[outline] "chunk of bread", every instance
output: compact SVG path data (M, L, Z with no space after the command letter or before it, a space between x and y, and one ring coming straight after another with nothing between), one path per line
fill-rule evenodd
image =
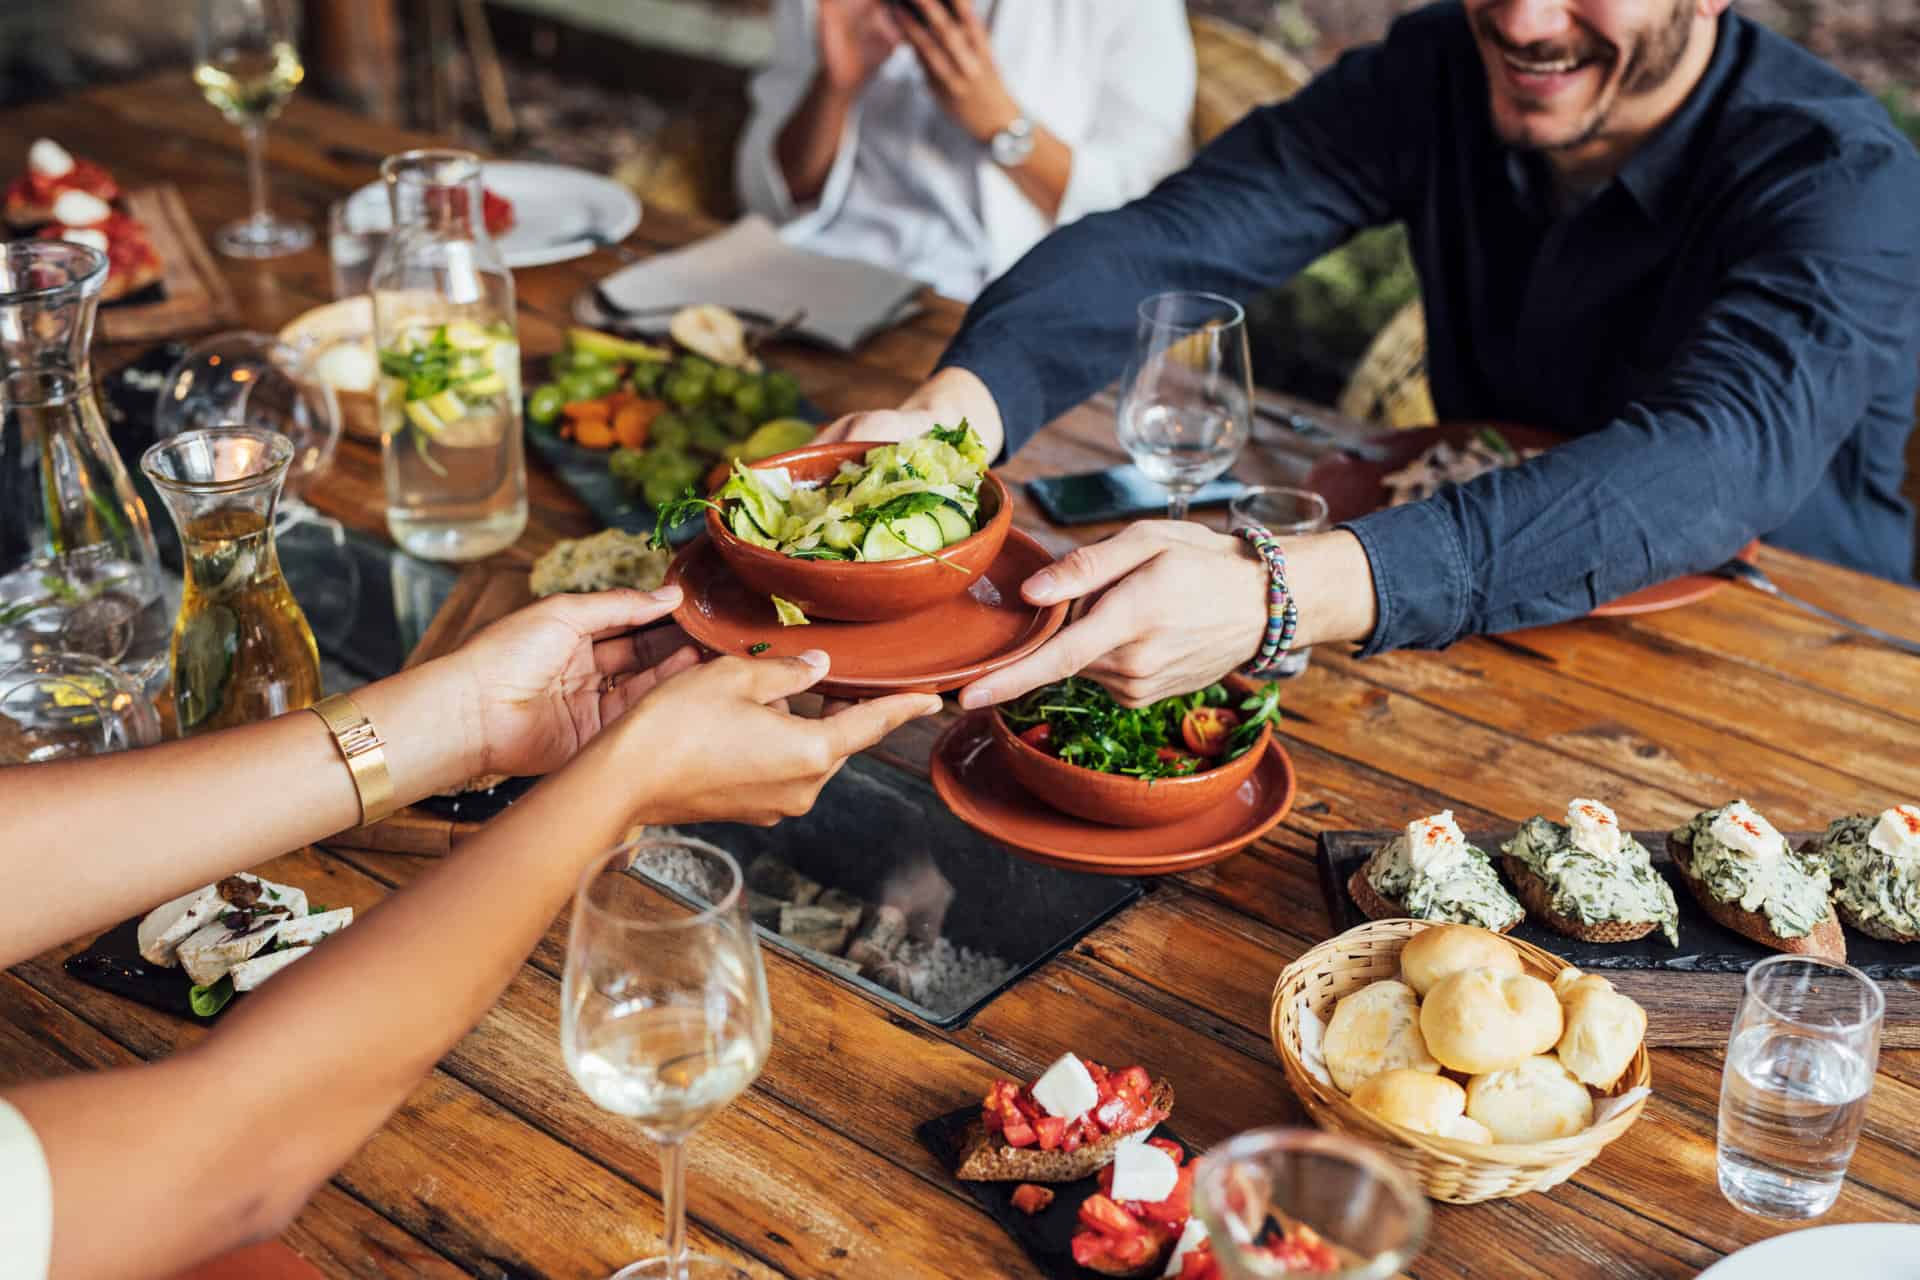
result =
M1385 978L1339 998L1323 1038L1323 1051L1331 1079L1338 1089L1349 1094L1374 1075L1401 1067L1434 1074L1441 1068L1422 1035L1418 997L1411 986Z
M1348 891L1355 903L1370 920L1405 918L1407 914L1403 903L1385 898L1376 891L1366 876L1364 864L1350 876L1347 886ZM1520 916L1496 932L1507 933L1520 922Z
M1846 958L1846 942L1839 923L1830 905L1826 917L1805 937L1787 938L1774 933L1763 913L1743 909L1736 903L1725 903L1714 898L1705 883L1693 875L1691 868L1691 845L1669 834L1668 850L1677 873L1703 909L1717 923L1761 945L1783 953L1814 955L1843 962Z
M648 536L608 529L584 539L562 540L537 559L531 571L530 587L537 598L560 593L582 593L624 588L652 591L663 584L671 556L667 550L651 548Z
M1514 887L1516 896L1530 915L1562 935L1590 943L1613 944L1636 940L1654 931L1659 926L1656 921L1636 922L1610 921L1588 924L1552 910L1552 891L1547 882L1513 855L1503 855L1500 864Z
M1112 1161L1114 1153L1123 1142L1142 1139L1150 1134L1152 1126L1134 1131L1108 1134L1071 1152L1010 1146L987 1134L983 1119L976 1118L962 1138L956 1178L971 1181L1014 1181L1044 1183L1070 1182L1093 1175ZM1168 1080L1155 1081L1150 1099L1155 1110L1170 1114L1174 1103L1174 1091Z

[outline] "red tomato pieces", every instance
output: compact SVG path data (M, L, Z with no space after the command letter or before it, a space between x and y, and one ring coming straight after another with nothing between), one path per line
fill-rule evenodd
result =
M1058 1149L1063 1145L1069 1123L1066 1119L1050 1115L1043 1115L1032 1122L1041 1148L1049 1151Z
M1113 1074L1096 1062L1082 1060L1096 1086L1101 1101L1087 1114L1072 1119L1048 1115L1034 1100L1029 1089L1005 1080L995 1081L982 1103L982 1117L987 1133L1015 1147L1039 1146L1042 1150L1072 1151L1111 1132L1131 1132L1165 1118L1152 1104L1152 1079L1143 1067L1134 1066Z
M1151 1139L1150 1143L1167 1153L1181 1169L1174 1192L1160 1202L1115 1202L1111 1197L1114 1172L1111 1163L1099 1172L1099 1191L1082 1204L1079 1217L1083 1230L1072 1237L1072 1254L1081 1265L1110 1271L1139 1269L1157 1260L1184 1230L1189 1214L1194 1167L1184 1164L1185 1154L1178 1144L1165 1139Z
M1217 757L1225 754L1231 734L1240 725L1240 718L1234 711L1221 707L1204 706L1189 710L1182 719L1181 734L1187 746L1194 754L1204 757Z
M1052 725L1043 722L1029 727L1018 735L1022 741L1037 749L1051 753L1050 742L1052 735Z
M1295 1226L1280 1239L1259 1245L1257 1251L1281 1264L1287 1271L1302 1274L1329 1274L1339 1271L1341 1266L1339 1256L1316 1232L1304 1226ZM1213 1256L1210 1240L1203 1240L1199 1246L1185 1256L1175 1280L1224 1280L1219 1260Z
M1047 1187L1029 1183L1023 1183L1016 1187L1010 1199L1013 1207L1029 1215L1034 1215L1048 1208L1055 1198L1055 1191Z

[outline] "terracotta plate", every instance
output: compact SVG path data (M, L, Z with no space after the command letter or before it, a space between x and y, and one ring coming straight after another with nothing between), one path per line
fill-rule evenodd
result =
M1398 432L1384 441L1388 455L1374 462L1342 451L1325 455L1313 466L1304 483L1306 488L1318 492L1328 502L1332 523L1350 520L1385 505L1388 496L1381 483L1387 474L1408 464L1432 444L1442 440L1457 443L1472 435L1483 423L1456 423L1430 428ZM1595 608L1589 616L1606 617L1655 612L1697 602L1727 585L1727 579L1696 573L1658 584ZM1549 448L1563 441L1562 436L1536 428L1499 423L1497 430L1518 449ZM1759 548L1756 541L1739 552L1740 558L1751 560Z
M668 582L680 584L686 597L674 618L692 639L716 653L743 654L764 642L766 656L791 656L812 647L826 651L833 660L829 679L814 687L817 691L844 697L903 691L948 692L1030 654L1061 628L1068 612L1065 603L1041 611L1025 604L1019 596L1020 583L1054 559L1030 536L1014 528L990 568L968 591L904 619L861 623L820 620L803 627L782 627L767 596L752 593L732 575L705 534L682 550L669 570Z
M940 797L962 821L1032 860L1072 870L1115 875L1153 875L1196 869L1227 858L1277 825L1291 808L1297 782L1290 757L1276 739L1253 776L1226 803L1190 819L1156 828L1122 828L1089 822L1050 808L1021 787L1004 767L990 730L991 709L967 713L941 736L931 755L931 780Z

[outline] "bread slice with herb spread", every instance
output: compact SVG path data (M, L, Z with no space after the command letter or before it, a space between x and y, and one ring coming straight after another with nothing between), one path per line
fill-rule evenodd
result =
M1609 944L1636 940L1661 927L1670 943L1678 946L1678 911L1671 886L1653 869L1649 852L1622 827L1612 809L1596 800L1576 799L1569 803L1565 825L1537 816L1528 820L1502 847L1502 865L1527 911L1557 932L1582 941Z
M1502 886L1487 854L1466 841L1449 811L1410 822L1405 832L1382 845L1350 878L1347 887L1357 906L1371 919L1410 918L1471 925L1504 934L1526 917L1522 905Z
M1901 943L1920 942L1920 804L1901 804L1876 816L1858 814L1833 820L1822 837L1802 853L1823 860L1833 873L1833 904L1842 922L1870 937Z
M1847 945L1829 897L1831 882L1826 865L1815 852L1793 850L1784 837L1742 799L1704 812L1669 834L1668 851L1683 882L1713 921L1763 946L1789 954L1810 954L1844 962Z

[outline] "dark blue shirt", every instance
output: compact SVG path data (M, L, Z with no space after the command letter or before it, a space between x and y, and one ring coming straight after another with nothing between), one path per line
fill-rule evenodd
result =
M1722 15L1710 67L1682 107L1597 193L1563 214L1540 156L1507 149L1491 129L1486 78L1462 9L1444 3L1401 18L1382 43L1348 53L1291 100L1256 110L1146 197L1052 234L981 295L941 363L972 369L995 393L1012 448L1117 375L1128 357L1137 301L1163 289L1204 289L1244 297L1282 281L1365 226L1404 221L1422 282L1433 396L1440 416L1549 426L1576 438L1528 463L1350 523L1373 565L1379 617L1365 651L1446 645L1461 636L1561 621L1644 586L1721 563L1755 536L1899 581L1910 581L1914 515L1900 493L1920 349L1920 158L1870 96L1798 46L1733 13Z

